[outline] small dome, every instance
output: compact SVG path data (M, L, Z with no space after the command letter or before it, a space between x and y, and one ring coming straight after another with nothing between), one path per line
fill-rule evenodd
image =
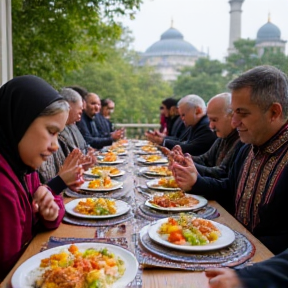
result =
M161 36L160 40L155 43L148 48L145 52L145 56L150 56L155 55L159 56L166 55L182 55L195 56L199 55L199 53L197 49L191 44L185 41L183 35L176 29L172 27L171 28L164 32Z
M161 36L161 40L170 39L181 39L183 40L184 38L182 34L176 29L172 27L171 28L164 32Z
M270 22L268 22L260 28L257 33L257 38L256 40L259 44L259 42L268 41L281 41L281 32L279 28L277 26Z

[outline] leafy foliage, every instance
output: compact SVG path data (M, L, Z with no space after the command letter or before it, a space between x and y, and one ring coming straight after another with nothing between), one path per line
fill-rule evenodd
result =
M140 67L132 64L138 62L138 54L127 49L131 40L124 35L125 40L117 43L116 47L107 47L102 49L107 58L101 63L92 60L89 64L83 66L80 70L70 73L65 76L65 85L78 85L86 88L87 90L98 94L101 99L108 98L112 99L116 105L115 111L113 115L113 121L123 123L159 123L159 107L163 99L171 96L172 90L169 84L163 81L160 75L154 73L151 67Z
M97 61L104 59L105 55L99 48L102 43L114 44L121 34L121 27L113 18L126 14L133 18L133 14L139 7L141 0L66 0L59 1L52 0L12 0L12 16L14 72L15 76L26 74L33 74L42 77L56 87L62 82L64 73L79 68L80 64L93 58Z
M236 48L237 52L230 55L226 58L226 69L228 73L228 77L233 78L250 69L256 66L260 65L261 62L257 54L257 50L255 46L256 42L253 40L246 39L242 39L234 42L234 47Z
M212 96L227 91L226 87L229 81L255 66L264 65L273 65L288 74L288 57L279 50L272 48L265 48L263 55L259 56L257 49L255 46L256 42L253 40L245 39L241 39L233 43L237 51L226 58L226 63L222 63L216 60L211 60L208 58L202 58L197 61L194 67L183 69L181 74L175 82L174 85L174 92L178 97L182 97L188 94L196 94L202 97L207 102Z
M179 98L189 94L194 94L198 95L207 101L213 96L226 91L225 85L227 81L223 74L225 66L224 64L217 60L211 60L208 58L199 58L196 62L194 67L185 68L174 84L174 94Z

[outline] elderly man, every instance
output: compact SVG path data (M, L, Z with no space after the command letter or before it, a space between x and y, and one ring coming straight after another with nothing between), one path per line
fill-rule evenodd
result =
M209 149L216 139L216 135L213 133L209 127L209 120L206 114L206 106L204 100L200 97L196 95L188 95L180 99L178 103L178 108L180 116L186 127L189 127L182 136L179 140L165 138L162 146L172 149L175 145L179 145L182 149L183 153L188 153L197 156L202 154L209 150Z
M79 129L87 143L94 148L99 149L103 148L105 146L109 146L115 141L122 137L122 130L118 130L114 132L112 132L109 136L105 137L101 137L101 134L97 128L96 124L94 120L94 116L100 111L101 105L99 96L94 93L88 93L84 99L85 103L84 108L81 119L77 124Z
M210 123L210 127L216 134L218 138L207 152L199 156L193 156L192 158L199 173L203 176L207 176L215 178L223 178L227 177L229 170L232 165L234 157L238 152L243 143L240 141L238 132L231 124L232 117L231 102L231 93L222 93L211 98L207 105L207 113Z
M275 254L279 253L288 247L288 227L286 221L288 195L286 191L288 175L288 126L287 122L288 116L288 78L282 71L270 66L260 66L248 71L231 82L228 87L232 90L232 108L234 113L232 117L232 123L238 131L241 141L246 143L238 153L228 178L220 180L200 176L190 157L185 157L185 164L173 163L173 169L176 180L181 188L194 194L200 194L210 199L215 199L227 209L255 236Z

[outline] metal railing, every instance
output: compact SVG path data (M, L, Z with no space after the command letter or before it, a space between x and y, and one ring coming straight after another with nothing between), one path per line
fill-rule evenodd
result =
M150 130L159 129L160 127L160 125L159 124L139 123L115 123L114 125L115 129L124 128L125 128L126 133L125 134L126 137L132 139L145 139L145 132L150 129Z

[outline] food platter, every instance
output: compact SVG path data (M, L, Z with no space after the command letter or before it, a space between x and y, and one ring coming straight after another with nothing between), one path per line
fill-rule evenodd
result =
M13 288L30 288L35 287L35 282L38 277L43 273L39 268L41 260L50 257L51 255L59 253L64 250L68 249L70 245L64 245L58 247L52 248L39 253L33 256L27 260L20 266L16 270L12 277L11 283ZM106 248L117 257L120 257L124 262L126 268L123 276L114 283L111 287L113 288L124 287L132 281L135 277L137 273L138 269L138 261L132 253L127 250L115 245L99 243L77 243L76 245L80 251L84 251L87 249L92 248L100 250Z
M153 176L171 176L172 174L172 172L168 170L168 167L166 166L151 166L149 167L143 167L138 171L141 173L148 174L146 175ZM167 172L169 171L170 173Z
M135 145L137 147L145 146L153 143L148 140L140 140L136 142Z
M98 160L98 164L109 165L121 164L124 163L125 160L123 159L117 159L117 160L109 162L110 161L106 161Z
M178 187L168 187L162 186L158 184L159 180L160 179L154 179L150 181L147 181L146 183L147 187L152 189L168 191L179 191L182 190Z
M126 173L125 172L124 170L119 170L119 173L110 173L109 171L108 175L111 177L117 177L122 176ZM100 175L93 173L92 174L92 169L94 168L89 168L88 170L83 173L84 174L90 176L96 177L100 177ZM102 171L100 166L99 169L100 170ZM104 173L107 171L103 170Z
M151 203L151 199L146 200L145 204L146 206L157 210L164 211L178 212L183 211L194 211L206 206L208 202L204 197L196 195L187 194L184 196L193 198L199 201L198 203L192 206L186 206L168 207L163 207L159 205ZM164 194L167 195L167 194L168 193Z
M144 164L154 165L155 164L164 164L168 163L168 159L163 157L163 158L158 159L154 161L148 161L142 157L138 157L140 158L137 158L137 161Z
M81 185L79 189L82 190L92 191L97 192L106 192L116 190L123 187L123 182L112 180L111 179L112 185L112 187L108 187L90 188L88 186L90 181L86 181Z
M80 201L84 201L88 198L80 198L82 199L77 199L73 200L66 204L65 205L65 210L70 214L77 217L89 219L99 219L112 218L117 217L126 213L130 210L130 206L125 202L120 200L114 199L109 199L115 201L116 211L116 213L115 214L103 215L88 215L80 213L76 211L75 210L76 205L77 206Z
M165 236L166 235L159 235L158 231L160 227L163 223L167 223L168 218L164 218L159 220L148 228L148 233L150 238L157 243L173 249L179 250L190 251L206 251L219 249L227 246L231 244L235 239L235 233L231 229L224 225L213 221L210 221L221 231L221 235L215 242L204 245L192 245L187 243L182 245L179 245L169 242Z

